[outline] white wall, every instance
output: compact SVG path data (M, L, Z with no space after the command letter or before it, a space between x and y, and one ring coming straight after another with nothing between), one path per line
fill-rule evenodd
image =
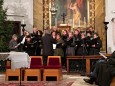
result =
M105 0L106 6L105 10L106 8L106 15L105 19L108 23L109 22L108 26L108 30L107 34L108 32L107 36L108 34L107 41L107 45L109 54L110 53L114 51L115 49L115 43L113 43L113 36L115 39L115 32L113 35L113 31L111 19L114 18L115 18L115 13L111 12L114 11L115 11L115 0Z
M25 29L29 31L30 32L32 32L33 22L33 0L4 0L4 8L8 8L7 15L11 15L13 16L8 16L7 18L8 20L17 21L21 21L21 24L24 19L24 22L26 25Z

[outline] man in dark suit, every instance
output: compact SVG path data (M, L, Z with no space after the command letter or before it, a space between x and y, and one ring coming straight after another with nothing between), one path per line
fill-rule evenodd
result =
M45 32L44 30L45 34L42 39L42 41L43 47L42 45L43 49L43 64L46 65L47 63L47 57L49 56L53 56L54 52L53 48L53 44L55 41L51 35L49 30L45 30Z

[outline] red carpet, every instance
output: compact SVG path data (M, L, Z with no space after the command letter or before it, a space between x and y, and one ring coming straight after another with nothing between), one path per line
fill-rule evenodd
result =
M23 81L21 85L28 86L70 86L75 82L73 81L69 81L65 80L67 81L48 81L44 82L44 81L39 82L41 81L38 82L34 81L24 82ZM15 86L19 85L19 82L17 81L8 81L10 82L6 81L8 82L0 82L0 86Z

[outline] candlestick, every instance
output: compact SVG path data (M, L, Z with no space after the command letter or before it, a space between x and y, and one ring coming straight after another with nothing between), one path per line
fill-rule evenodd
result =
M79 20L79 28L80 26L80 18Z

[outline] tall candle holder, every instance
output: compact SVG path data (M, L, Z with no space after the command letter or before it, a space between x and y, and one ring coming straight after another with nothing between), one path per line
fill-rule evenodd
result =
M105 31L106 33L105 32L106 42L106 54L107 52L107 28L108 30L107 24L109 24L109 22L104 22L105 27Z
M22 32L26 31L25 30L25 28L26 24L21 24L22 28Z

